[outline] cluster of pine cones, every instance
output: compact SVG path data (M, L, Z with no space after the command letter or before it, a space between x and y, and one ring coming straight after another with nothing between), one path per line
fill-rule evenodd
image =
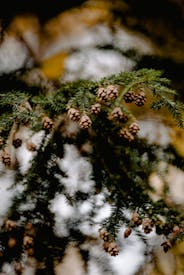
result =
M113 85L109 85L105 88L101 86L97 91L97 102L90 107L89 113L97 115L101 111L103 103L107 106L111 105L107 105L112 101L117 99L119 95L119 92L117 87ZM79 110L76 108L70 107L68 110L68 117L73 121L74 121L78 122L81 129L88 129L92 124L91 118L86 114L81 115ZM125 127L120 130L119 135L130 142L134 140L136 134L138 133L139 129L139 125L135 122L134 122L129 125L129 128ZM146 101L146 96L144 92L140 91L141 92L135 94L133 91L130 91L125 94L123 98L124 98L125 102L132 102L134 101L137 106L143 106ZM128 115L121 110L123 109L119 106L115 106L111 111L109 115L108 114L108 119L113 120L120 123L126 123L128 120Z
M116 243L115 241L111 240L110 241L110 237L107 231L103 229L101 230L100 230L99 234L101 239L104 241L103 245L103 249L107 252L112 256L117 256L119 253L119 248Z
M125 229L124 234L124 238L128 238L131 234L132 232L132 228L135 227L142 225L142 229L145 234L149 234L153 230L154 224L153 220L147 217L146 217L142 219L138 213L134 211L132 214L131 220L130 221L130 225ZM110 237L108 232L104 229L99 230L99 237L104 241L103 246L104 250L110 254L111 256L115 256L119 254L119 249L115 241L110 241ZM171 229L170 236L160 245L163 247L163 251L166 253L173 245L173 241L176 236L180 233L183 232L182 228L177 225L176 225Z
M13 249L18 246L20 245L24 248L22 249L28 254L26 255L32 256L34 253L34 234L35 234L33 226L34 225L27 223L24 229L24 233L22 237L22 243L20 243L19 233L19 229L20 229L16 221L11 220L7 219L9 220L6 220L4 225L3 226L5 232L7 232L8 236L6 245L8 249ZM3 253L3 251L0 252ZM21 232L20 234L22 234ZM6 247L5 248L6 250Z

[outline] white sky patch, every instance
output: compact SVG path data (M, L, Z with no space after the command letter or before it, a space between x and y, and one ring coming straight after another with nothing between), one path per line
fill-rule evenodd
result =
M37 152L32 152L27 149L26 144L27 142L31 142L37 146L37 148L39 147L43 138L44 132L45 131L40 131L34 134L26 128L22 128L22 130L17 134L19 134L19 138L21 138L23 142L21 147L19 147L16 151L16 157L19 163L20 167L20 172L23 174L25 174L31 166L31 161L35 156Z
M107 203L105 203L103 207L99 209L98 210L97 214L93 220L94 220L94 222L100 223L105 219L109 217L110 217L111 211L111 206Z
M50 209L55 215L55 229L56 235L61 236L67 236L69 233L67 227L67 220L71 219L75 214L75 210L67 201L66 197L63 195L57 195L50 203Z
M168 145L170 142L170 132L169 128L160 121L155 116L155 120L154 118L147 118L144 120L139 120L140 130L138 134L138 136L142 138L146 138L151 145L153 143L158 144L164 146Z
M51 204L51 210L62 219L64 219L72 217L74 213L74 209L73 208L67 201L66 197L63 195L58 195L53 201Z
M54 42L47 46L46 50L43 55L42 57L43 59L47 58L52 55L64 50L68 50L76 48L78 49L82 48L98 46L107 44L111 44L113 38L111 30L107 26L100 24L99 25L93 26L89 28L88 26L86 29L85 25L81 26L80 31L76 32L77 31L70 33L68 31L67 35L61 32L61 34Z
M79 209L78 209L81 215L85 215L89 214L89 213L92 209L93 205L88 201L85 201L81 204L80 205Z
M2 269L3 273L0 274L5 275L11 275L9 274L13 275L16 275L16 273L15 273L13 265L8 263L4 263L2 267Z
M8 210L12 203L12 200L15 194L16 189L11 187L13 183L14 177L14 173L13 171L9 171L0 176L0 213L1 217L5 216Z
M0 73L8 73L15 70L20 68L23 67L25 61L28 55L28 52L24 45L14 37L6 36L4 40L0 46Z
M65 150L64 158L62 159L58 162L61 169L63 171L66 173L67 177L62 177L61 179L64 185L65 185L66 191L69 195L73 196L77 191L81 191L87 193L91 191L94 184L95 183L91 180L92 174L92 169L91 165L87 159L83 157L81 157L75 146L66 144L64 148Z
M125 71L133 69L135 62L114 50L107 50L91 48L86 48L86 49L74 53L69 56L65 61L65 73L63 77L62 76L62 81L73 81L76 79L84 79L97 80L101 78L112 74L116 74L122 71Z
M121 28L117 28L116 32L113 38L113 45L125 51L132 49L134 49L140 53L143 54L153 54L154 52L154 48L152 43L150 39L139 33L134 32L126 29Z

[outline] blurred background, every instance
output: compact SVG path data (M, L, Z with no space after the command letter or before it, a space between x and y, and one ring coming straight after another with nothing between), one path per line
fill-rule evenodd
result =
M163 70L165 76L171 79L171 85L179 91L179 100L184 101L184 11L184 0L163 0L159 1L133 0L116 0L110 1L106 0L72 1L45 0L35 1L11 1L7 0L5 5L1 6L0 19L0 91L18 88L22 83L15 81L16 74L21 70L29 69L29 73L25 77L24 81L29 85L36 84L40 76L45 84L49 82L51 90L64 82L79 79L88 79L93 80L122 71L144 68L151 68ZM183 242L166 254L159 248L153 249L151 257L145 255L143 247L139 243L136 249L131 241L125 253L113 260L114 272L105 274L126 275L142 275L146 274L153 275L184 275L184 246ZM149 143L158 143L164 146L172 144L180 156L184 157L184 131L175 127L170 118L163 115L156 115L147 109L136 114L143 126L140 135L147 138ZM184 175L182 171L170 167L167 182L169 191L167 199L173 201L183 212L184 200ZM56 274L84 275L82 260L74 249L69 249L68 254L61 267L56 267ZM164 185L158 175L152 175L150 181L156 191L153 195L156 199L163 194ZM101 274L95 271L94 265L91 274ZM149 242L154 242L154 235Z

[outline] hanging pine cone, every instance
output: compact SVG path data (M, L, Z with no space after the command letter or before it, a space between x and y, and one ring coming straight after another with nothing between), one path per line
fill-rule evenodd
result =
M100 87L97 92L97 96L100 101L107 101L107 91L104 87Z
M115 107L110 114L109 119L116 120L123 122L126 122L128 120L128 116L122 112L121 108L119 107Z
M5 166L10 166L11 164L11 159L10 154L5 151L3 151L1 155L2 161L3 162Z
M119 94L117 87L113 85L108 85L106 88L107 94L107 98L108 100L112 100L117 98Z
M14 237L10 237L7 244L9 248L12 248L16 246L17 242L17 241Z
M168 250L172 247L171 241L170 243L170 240L167 240L160 245L163 246L163 249L165 253L169 251Z
M82 115L81 120L80 118L79 124L80 128L85 129L87 129L91 126L92 122L89 116L85 115Z
M16 139L14 139L12 143L13 145L16 149L22 145L22 140L18 138Z
M123 98L126 103L130 103L134 101L135 99L135 93L132 91L128 91L123 97Z
M54 126L54 124L52 120L48 117L44 117L43 120L43 128L46 130L52 130Z
M112 256L117 256L119 253L119 248L116 243L117 242L112 242L108 243L108 245L107 252Z
M71 119L73 121L79 121L80 117L80 113L79 110L78 110L74 108L70 108L68 111L67 116L68 114L69 119Z
M144 218L142 222L142 229L143 229L145 234L149 234L152 230L153 225L153 221L152 220L148 218Z
M33 152L37 150L37 148L35 144L31 142L28 142L26 145L26 146L28 150Z
M95 103L95 104L91 106L91 110L90 110L92 114L98 114L101 110L101 104L99 103Z
M136 225L137 226L141 224L142 222L138 213L137 212L133 212L131 220L132 224Z
M135 95L135 97L134 101L137 106L143 106L145 104L146 100L146 95L142 90L141 92Z
M117 87L116 87L113 85L108 85L106 88L102 87L99 88L97 92L97 96L100 100L105 102L108 101L112 100L117 98L119 93Z
M128 238L132 232L132 230L129 226L124 232L124 238Z
M132 135L136 135L140 129L139 125L135 122L133 122L129 127L129 131Z
M104 241L108 241L109 239L109 235L107 231L103 229L99 231L99 234L100 238L104 240Z
M128 140L130 142L134 140L134 136L131 134L127 128L122 128L119 133L120 137L121 137Z
M17 225L15 221L11 220L7 219L9 220L6 220L5 225L6 230L9 231L10 231L17 228Z
M25 237L24 235L23 241L23 245L25 249L27 249L33 246L33 238L27 235Z

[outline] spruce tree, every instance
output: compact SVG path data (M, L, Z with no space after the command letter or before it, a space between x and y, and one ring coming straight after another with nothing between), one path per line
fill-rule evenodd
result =
M89 247L100 243L102 253L106 252L110 256L117 257L123 246L123 242L119 237L120 229L125 228L122 238L126 239L134 232L147 244L147 235L154 231L158 236L162 236L166 239L159 244L165 253L184 238L184 218L183 211L173 203L162 197L155 201L151 195L153 189L150 184L150 176L154 173L158 173L164 182L170 164L184 170L184 162L174 147L151 144L138 133L143 130L134 110L144 113L145 108L169 118L173 124L180 128L184 128L183 115L184 107L177 92L172 86L170 80L165 77L163 71L146 68L123 72L105 77L96 81L80 79L70 82L56 82L46 79L39 70L35 70L37 81L29 83L28 79L32 69L24 68L15 72L1 76L1 81L9 81L5 90L1 89L0 98L0 135L1 157L1 176L11 174L13 181L11 188L16 190L13 201L3 219L0 234L0 256L1 268L5 262L12 263L18 275L28 257L35 258L38 264L36 274L54 274L54 265L63 259L67 246L71 243L79 249L88 270ZM54 211L57 199L74 214L65 215L66 208L60 209L62 224L57 223L57 217ZM98 220L98 214L105 204L110 210L110 215L102 220ZM26 148L30 153L31 159L24 169L22 153ZM89 205L89 211L83 213L81 209L85 205ZM70 169L70 161L77 163L76 168ZM74 169L78 169L78 173L72 176ZM160 170L160 164L164 164L164 168Z

